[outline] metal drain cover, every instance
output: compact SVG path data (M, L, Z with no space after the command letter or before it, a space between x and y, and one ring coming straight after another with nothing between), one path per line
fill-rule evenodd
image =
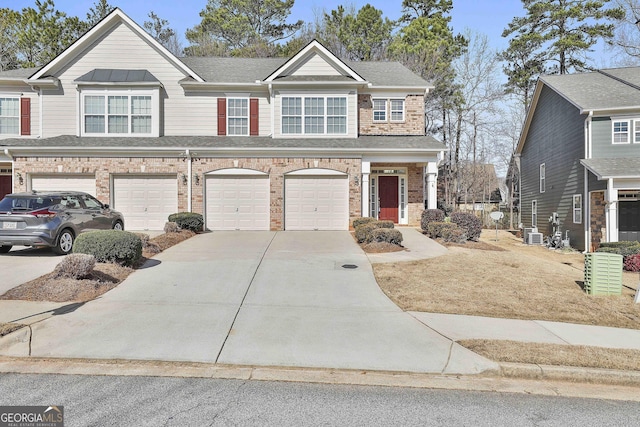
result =
M345 264L341 266L342 268L347 269L357 269L358 267L357 265L351 264Z

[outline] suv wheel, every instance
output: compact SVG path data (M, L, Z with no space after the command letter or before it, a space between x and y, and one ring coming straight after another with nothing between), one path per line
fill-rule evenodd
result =
M116 221L113 226L113 230L122 231L124 230L123 223L120 221Z
M72 231L68 229L64 229L60 234L57 240L57 244L53 249L57 254L64 255L70 253L73 247L74 239L74 235Z
M4 246L0 246L0 253L7 253L11 250L12 246L10 245L2 245Z

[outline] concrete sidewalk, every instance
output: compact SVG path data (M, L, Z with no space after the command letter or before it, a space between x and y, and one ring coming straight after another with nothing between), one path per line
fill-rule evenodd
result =
M400 226L395 228L403 234L403 240L402 244L406 249L402 251L385 253L368 253L367 256L371 263L382 263L397 262L414 261L437 257L445 254L448 252L447 248L441 245L435 241L422 234L419 230L413 227L404 227Z

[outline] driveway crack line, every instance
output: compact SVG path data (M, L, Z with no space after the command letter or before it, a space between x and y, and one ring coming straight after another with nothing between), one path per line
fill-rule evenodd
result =
M272 237L263 253L257 266L253 274L241 301L235 314L232 323L219 351L217 355L214 363L218 363L218 361L223 350L239 315L239 313L244 303L250 289L254 281L258 271L270 247L278 232L275 232Z

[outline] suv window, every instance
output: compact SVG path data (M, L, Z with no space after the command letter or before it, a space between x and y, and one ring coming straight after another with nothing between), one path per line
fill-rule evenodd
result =
M41 209L47 207L60 203L60 199L46 196L34 196L32 197L6 197L0 201L0 212L21 211L28 212Z
M64 207L68 209L77 209L81 208L81 204L80 201L77 196L64 196L61 201L61 205Z
M91 196L87 195L81 196L81 197L87 209L102 209L103 207L102 203L101 203L97 200Z

